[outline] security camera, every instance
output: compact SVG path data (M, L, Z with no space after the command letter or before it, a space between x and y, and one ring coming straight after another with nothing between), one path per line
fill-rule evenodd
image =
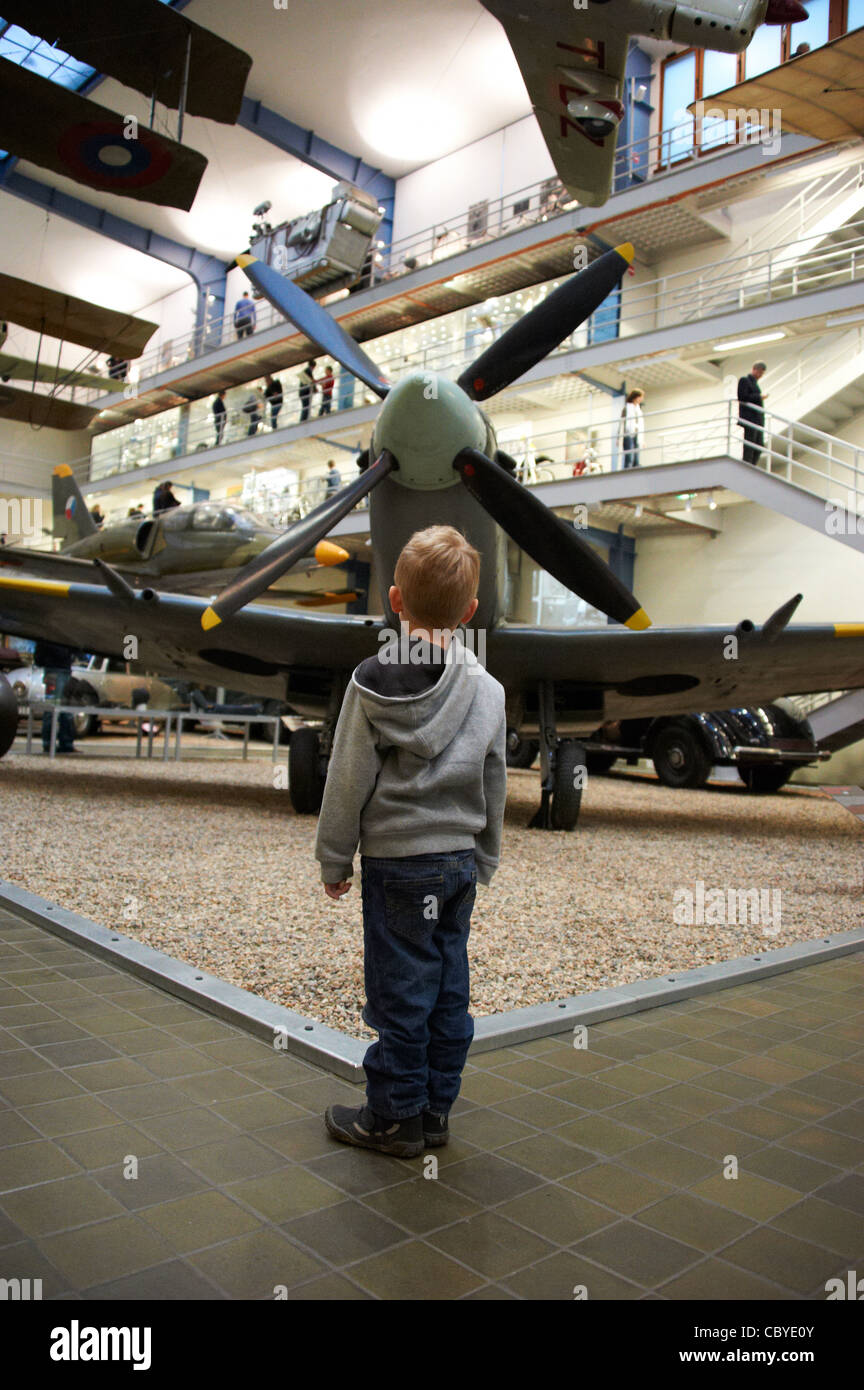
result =
M567 110L574 122L590 137L601 139L615 133L620 123L621 117L598 100L574 100L568 103Z
M260 218L264 217L266 213L270 211L272 207L272 203L270 201L266 201L259 204L253 211L253 216Z

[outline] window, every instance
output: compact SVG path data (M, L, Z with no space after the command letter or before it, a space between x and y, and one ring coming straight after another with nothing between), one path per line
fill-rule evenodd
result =
M738 55L705 50L702 55L701 96L707 106L710 110L710 96L737 85ZM701 150L709 149L732 142L735 137L735 121L716 117L703 117L698 138Z
M783 27L778 25L769 26L761 25L756 31L744 54L744 77L750 79L780 65L782 58L782 49Z
M793 57L800 43L807 43L812 48L825 44L829 38L829 0L807 0L806 8L808 12L808 19L789 27L789 55ZM850 12L854 1L850 0ZM850 24L849 28L854 28L855 24Z
M693 153L695 145L695 120L686 108L696 100L696 70L697 56L695 50L665 61L663 68L662 122L663 132L662 158L664 163L688 157Z
M850 32L864 25L864 0L848 0L846 31ZM803 28L803 24L794 26L793 33L797 32L798 29Z

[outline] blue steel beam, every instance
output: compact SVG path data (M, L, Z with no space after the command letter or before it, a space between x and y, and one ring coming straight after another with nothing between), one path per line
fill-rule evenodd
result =
M196 327L201 327L208 319L221 319L224 309L226 274L231 265L141 226L13 170L5 174L0 183L0 188L26 201L144 254L160 260L188 274L198 288L198 306L196 316ZM208 316L208 296L212 296L211 311Z
M258 101L245 96L237 124L306 164L339 181L348 181L375 196L385 212L377 237L389 246L392 239L393 212L395 196L395 181L381 171L366 164L360 157L352 155L331 144L310 130L301 127Z

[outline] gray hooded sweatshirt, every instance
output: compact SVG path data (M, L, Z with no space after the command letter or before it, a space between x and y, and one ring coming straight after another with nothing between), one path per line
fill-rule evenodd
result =
M389 667L376 656L356 668L346 692L337 726L318 826L315 852L325 884L350 879L358 841L362 856L392 858L474 849L479 883L489 884L498 864L506 791L506 730L504 690L456 636L437 665ZM426 686L417 693L382 694L387 689L399 691Z

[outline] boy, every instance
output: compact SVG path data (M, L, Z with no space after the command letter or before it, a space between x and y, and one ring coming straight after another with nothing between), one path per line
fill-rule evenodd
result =
M331 1105L324 1116L328 1132L340 1141L406 1158L448 1142L448 1113L459 1092L461 1074L474 1032L469 1007L468 937L477 881L488 885L497 867L506 792L506 728L503 690L453 632L476 613L480 554L450 526L433 526L412 535L398 559L388 600L403 629L354 671L338 721L314 849L327 895L336 900L349 890L358 839L361 851L366 1004L362 1018L379 1036L366 1052L367 1104L359 1108Z

